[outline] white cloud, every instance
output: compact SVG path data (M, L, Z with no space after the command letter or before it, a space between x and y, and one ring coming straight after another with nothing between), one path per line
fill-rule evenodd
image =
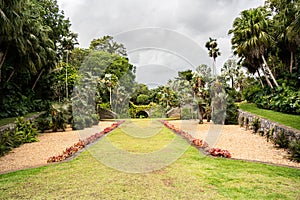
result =
M72 25L72 30L79 34L79 42L81 47L88 47L91 40L106 35L117 36L119 40L123 42L128 49L141 45L152 46L159 45L167 49L171 49L192 61L191 63L200 62L194 65L199 65L203 63L210 64L212 63L204 46L209 37L217 38L222 56L217 59L218 72L220 68L230 55L231 49L230 38L227 34L234 20L242 10L263 5L264 0L162 0L65 0L58 0L58 3L65 12L65 15L70 18ZM159 33L157 38L154 31L147 33L144 31L135 33L131 31L135 29L141 30L148 27L158 27L168 30L165 35ZM148 52L143 52L138 55L131 56L133 61L137 62L139 57L147 55L152 58ZM130 36L123 33L130 30ZM173 59L165 55L163 59ZM175 34L167 35L172 31L179 34ZM139 35L136 33L149 34L147 35ZM149 58L148 64L153 64ZM171 60L166 63L173 63ZM158 63L153 63L157 66Z

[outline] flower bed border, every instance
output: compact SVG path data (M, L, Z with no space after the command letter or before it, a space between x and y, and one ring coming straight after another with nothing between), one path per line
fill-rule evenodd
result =
M231 153L227 150L223 150L219 148L210 148L208 144L208 143L201 139L198 139L193 137L187 132L175 127L175 126L164 120L160 120L161 123L176 134L181 136L182 137L192 146L193 146L202 152L203 154L218 157L231 158Z
M47 159L47 163L60 162L65 160L69 158L75 154L76 153L85 148L91 144L95 142L102 137L120 126L122 124L125 122L124 120L113 123L110 127L107 127L102 131L98 133L96 133L90 136L83 140L78 139L80 140L79 141L73 145L65 149L62 154L60 154L56 156L52 156Z

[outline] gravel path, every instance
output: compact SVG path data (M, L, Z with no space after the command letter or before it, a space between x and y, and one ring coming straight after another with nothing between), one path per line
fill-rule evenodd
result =
M255 161L271 163L278 165L286 165L300 168L300 163L294 162L289 160L287 151L283 149L275 148L272 142L266 142L266 138L261 136L257 134L253 134L252 131L247 131L237 125L212 125L206 122L200 125L196 120L183 121L177 120L179 121L168 121L173 125L182 130L189 132L193 137L203 139L208 142L211 147L214 147L228 150L232 154L232 158Z
M79 139L84 139L91 135L101 131L105 128L111 126L112 122L106 122L100 122L99 125L79 131L73 131L70 127L64 132L57 132L45 133L41 134L38 138L38 142L24 144L19 147L14 149L6 155L0 158L0 173L4 173L21 169L34 167L46 165L49 157L61 154L66 148L71 146L79 141Z
M183 121L177 120L179 121L170 121L170 123L181 129L186 131L193 135L196 138L204 139L209 143L211 147L217 147L222 149L226 149L231 153L233 158L271 163L279 165L286 165L300 168L300 163L292 162L287 158L288 154L285 150L275 148L271 142L267 142L265 138L245 130L237 125L216 126L206 122L200 126L196 120ZM15 149L6 155L0 158L0 173L4 173L21 169L47 165L47 159L51 156L61 154L67 147L71 146L79 140L101 131L105 128L111 126L112 122L100 122L99 125L88 128L82 131L73 131L69 128L65 132L45 133L41 134L38 138L39 142L25 144Z

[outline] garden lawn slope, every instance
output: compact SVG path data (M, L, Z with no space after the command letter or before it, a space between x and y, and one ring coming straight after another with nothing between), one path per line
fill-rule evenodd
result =
M31 169L0 175L0 199L113 199L198 199L200 198L211 199L299 199L300 189L300 170L295 168L281 167L255 163L217 158L205 157L194 148L190 147L180 158L170 165L159 170L147 173L135 174L127 173L110 168L100 163L89 151L85 151L79 156L72 161ZM142 153L154 151L159 147L165 146L168 140L171 141L177 136L165 127L161 128L158 134L150 139L146 138L132 138L127 134L123 132L121 127L111 132L107 137L119 148L126 149L127 151L136 152L140 149ZM135 123L148 123L143 120ZM147 125L142 129L147 130ZM98 142L94 146L102 144Z

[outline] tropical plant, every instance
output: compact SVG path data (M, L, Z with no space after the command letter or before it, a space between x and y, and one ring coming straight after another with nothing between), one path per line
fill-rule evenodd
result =
M271 13L267 11L264 7L258 7L258 8L246 10L241 12L241 16L235 19L233 25L233 29L229 30L228 34L233 34L232 41L232 46L234 53L243 59L247 62L252 64L255 59L259 64L264 73L264 67L266 68L274 83L278 88L278 84L269 66L265 57L265 52L266 54L268 48L274 40L268 32L268 30L270 23L270 17ZM263 60L264 66L261 65L260 60ZM269 85L272 87L272 84Z
M220 53L217 43L217 39L209 38L209 41L206 42L205 47L208 49L209 53L208 53L210 58L211 56L213 59L213 65L212 70L213 68L212 73L214 75L216 75L216 58L221 55L221 51Z
M291 156L290 156L292 160L294 160L298 162L300 162L300 140L295 140L291 141L289 145L289 149L291 154Z

